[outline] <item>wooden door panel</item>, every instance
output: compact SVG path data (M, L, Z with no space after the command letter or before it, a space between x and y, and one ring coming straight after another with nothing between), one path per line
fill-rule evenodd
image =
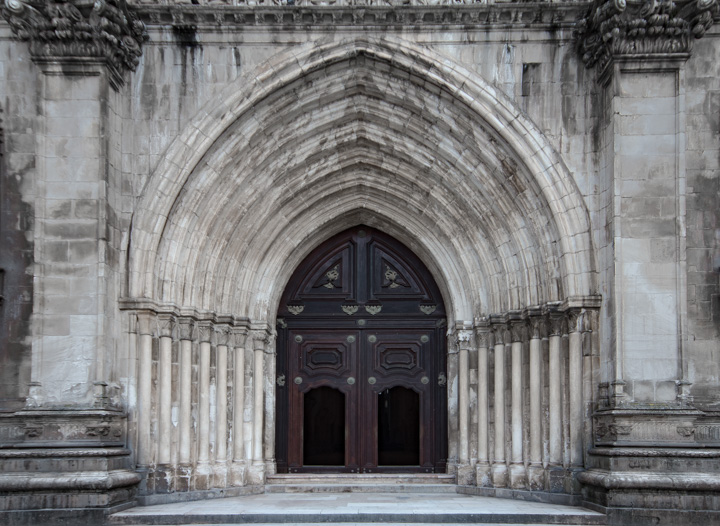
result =
M445 373L444 306L439 290L427 268L409 249L390 237L372 228L359 226L340 234L320 245L299 266L282 296L278 317L278 379L276 452L279 472L378 472L431 472L445 470L447 453L445 386L438 384L438 373Z
M345 448L345 466L349 471L357 467L357 448L353 439L357 434L357 425L356 421L357 407L356 383L358 332L346 330L303 330L289 330L288 335L290 356L295 358L290 360L289 375L289 422L288 445L288 469L293 472L325 469L315 465L306 463L304 459L305 448L304 433L308 422L306 395L319 388L330 388L336 390L345 397ZM322 419L322 413L317 416Z

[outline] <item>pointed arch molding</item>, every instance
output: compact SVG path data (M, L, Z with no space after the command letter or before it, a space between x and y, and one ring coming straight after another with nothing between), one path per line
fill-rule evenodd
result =
M171 145L147 185L132 223L129 250L128 295L130 299L260 320L272 320L287 280L301 260L324 239L362 222L388 232L413 249L435 275L452 316L461 320L594 293L589 213L570 173L540 131L504 95L461 66L425 48L397 40L358 39L304 46L275 58L231 85L205 107Z

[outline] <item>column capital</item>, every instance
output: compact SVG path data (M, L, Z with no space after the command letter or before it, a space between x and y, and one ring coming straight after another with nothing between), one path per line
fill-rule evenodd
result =
M205 343L211 343L213 339L214 331L214 325L210 322L203 321L197 324L198 337L200 342Z
M561 336L566 333L566 320L564 315L560 312L552 312L547 315L547 320L548 336Z
M142 311L137 313L136 317L137 321L136 326L137 334L144 335L153 335L153 330L156 320L155 314L150 312L144 311L143 313Z
M547 318L538 312L537 314L533 314L528 317L528 324L530 335L530 339L542 339L547 331Z
M472 347L473 339L473 331L468 329L455 330L453 335L455 342L459 349L463 349L466 350Z
M167 314L160 314L157 316L158 334L159 337L168 337L172 338L176 320L175 320L174 316Z
M123 75L127 70L135 71L142 53L142 45L149 38L145 26L130 8L126 0L97 0L93 3L62 0L4 0L1 13L17 39L28 42L33 60L38 63L81 64L92 60L104 64L110 75L111 84L116 88L123 85Z
M523 341L526 330L527 323L526 320L520 317L514 317L509 321L509 325L511 342L515 343Z
M196 322L191 318L180 318L177 322L178 332L178 336L180 340L194 340L196 336Z
M597 67L601 74L617 58L635 57L644 60L675 58L687 58L692 49L693 40L701 38L713 23L713 15L717 10L717 0L676 0L672 2L629 2L625 0L595 0L588 10L584 18L578 22L575 32L578 50L582 60L587 68Z
M586 332L586 323L585 316L586 314L584 310L577 308L572 308L567 311L567 319L568 331L569 333L580 332Z
M220 346L228 346L231 340L231 327L226 324L215 325L214 330L215 334L216 344Z
M497 321L492 323L492 331L494 338L494 344L497 345L505 343L509 340L506 333L508 329L506 321Z
M248 332L246 327L232 327L231 330L230 344L236 348L245 348L246 342L248 336Z

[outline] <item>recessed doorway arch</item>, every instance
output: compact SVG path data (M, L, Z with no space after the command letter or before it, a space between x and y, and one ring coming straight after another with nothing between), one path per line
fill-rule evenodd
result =
M279 472L338 472L361 473L388 472L445 472L447 463L446 326L445 306L438 287L428 269L415 254L394 238L371 227L359 225L334 236L313 250L297 268L284 292L278 314L277 368L279 377L286 378L277 393L276 453Z

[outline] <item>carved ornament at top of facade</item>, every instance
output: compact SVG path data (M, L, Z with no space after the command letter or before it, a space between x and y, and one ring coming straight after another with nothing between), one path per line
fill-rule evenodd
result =
M525 28L532 26L572 27L586 4L568 1L550 4L541 1L517 2L506 0L279 0L198 0L179 2L172 0L134 0L138 14L144 22L150 25L171 25L185 28L233 26L277 26L281 28L301 25L325 26L335 28L339 26L432 26L473 25L506 27L513 26Z
M123 84L122 74L128 70L135 71L142 53L141 46L148 37L143 23L128 7L126 0L96 0L92 2L85 0L4 0L2 14L17 38L29 42L31 54L35 60L63 61L96 59L104 61L110 73L111 82L115 87Z
M667 56L688 54L691 50L693 40L702 37L712 24L718 8L717 0L595 0L584 18L579 21L575 32L580 55L586 67L591 68L597 66L600 71L604 70L614 57L623 56Z

